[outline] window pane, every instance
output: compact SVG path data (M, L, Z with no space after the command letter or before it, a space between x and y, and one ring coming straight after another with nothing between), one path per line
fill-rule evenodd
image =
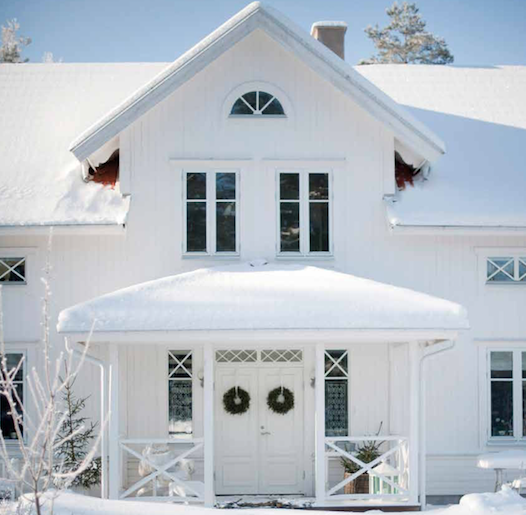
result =
M523 420L523 429L522 433L524 438L526 435L526 381L522 381L522 400L523 406L522 410Z
M342 380L333 380L325 381L325 428L326 436L347 436L348 432L348 388L347 379Z
M257 110L256 92L254 91L255 92L250 92L243 95L243 97L248 104L255 110Z
M217 252L236 252L236 206L235 202L218 202L216 205L216 238L217 236L216 248Z
M253 111L240 97L234 104L231 111L230 115L253 115Z
M280 204L280 232L281 236L280 245L280 249L282 252L293 251L300 251L300 239L299 216L299 203L289 203L285 202Z
M491 352L491 378L512 378L513 362L513 356L512 352Z
M526 378L526 352L522 352L522 378ZM526 434L525 435L526 437Z
M221 200L235 200L236 196L236 173L216 173L216 199Z
M513 393L512 388L514 384L510 381L491 381L491 432L492 436L513 436Z
M169 380L169 432L171 435L192 434L192 380Z
M514 273L514 262L513 258L506 257L504 258L489 258L487 262L487 273L488 281L495 282L509 282L513 281ZM500 269L496 274L495 272Z
M206 251L206 203L202 202L192 202L187 204L187 251L191 252Z
M263 109L269 102L273 97L273 96L266 92L261 91L260 93L259 91L259 104L258 108L261 112Z
M15 258L0 258L0 282L24 282L25 274L25 260L20 263L18 263L24 258L19 257ZM13 269L14 270L18 273L14 273ZM18 266L14 266L18 264Z
M342 350L332 350L326 351L325 360L325 371L326 377L347 377L348 369L348 361L346 351Z
M188 378L192 376L193 357L191 351L170 351L168 354L168 366L169 378Z
M285 115L284 110L280 102L275 98L272 101L265 109L262 113L264 115Z
M526 283L526 258L519 258L519 263L518 261L519 271L518 269L519 276L519 280L521 281L525 281Z
M309 176L309 198L312 200L327 200L329 192L329 179L327 173L310 173Z
M329 251L329 207L328 203L310 203L309 207L310 227L310 252L325 252Z
M193 200L196 199L206 199L206 173L188 173L187 176L187 199Z
M280 173L280 200L299 200L299 173Z
M2 432L3 437L7 439L16 439L15 429L8 402L7 402L6 398L2 395L0 399L0 428ZM21 402L23 402L23 387L20 385L16 385L18 395L19 395Z
M24 355L20 353L6 353L7 361L7 370L10 371L17 367ZM18 371L14 379L16 381L23 381L24 375L23 364Z

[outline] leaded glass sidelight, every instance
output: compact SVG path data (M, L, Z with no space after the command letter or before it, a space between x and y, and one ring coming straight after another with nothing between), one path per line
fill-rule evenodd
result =
M193 375L193 358L192 351L168 351L168 394L169 404L168 408L169 434L172 436L191 436L193 432L192 409L193 393L192 395Z
M342 350L327 350L325 354L325 430L326 436L347 436L349 424L348 407L348 351Z

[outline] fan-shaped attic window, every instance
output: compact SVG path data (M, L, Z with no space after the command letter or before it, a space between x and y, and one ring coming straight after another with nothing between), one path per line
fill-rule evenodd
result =
M243 95L236 100L233 105L229 116L267 116L284 117L285 113L282 105L276 97L264 91L251 91Z

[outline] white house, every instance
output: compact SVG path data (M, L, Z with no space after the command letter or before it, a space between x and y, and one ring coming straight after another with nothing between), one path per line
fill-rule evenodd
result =
M309 35L271 7L253 2L171 64L0 64L0 281L3 287L5 337L13 363L25 354L25 368L39 365L41 286L39 275L48 254L52 264L54 349L80 349L94 327L80 391L91 395L91 416L112 407L104 454L109 468L102 493L113 498L156 498L212 504L224 495L291 495L323 507L382 506L419 507L426 499L492 489L493 475L475 468L477 453L526 445L526 232L526 68L382 65L353 67L343 60L344 23L318 22ZM379 457L367 463L359 449L374 441ZM2 405L0 428L7 439L11 433L7 409ZM341 458L354 463L345 477ZM47 250L49 227L53 227L52 250Z

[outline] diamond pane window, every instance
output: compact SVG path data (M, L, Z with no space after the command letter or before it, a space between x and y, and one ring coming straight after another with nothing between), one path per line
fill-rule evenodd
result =
M284 117L285 113L282 105L276 97L264 91L253 91L244 94L235 101L232 107L230 114L232 116L267 116Z
M222 350L216 351L216 361L219 363L228 363L232 362L243 363L250 363L257 362L257 350L247 350L243 349L241 350Z
M325 428L326 436L347 436L349 424L348 401L348 351L342 350L326 350L325 355Z
M7 284L26 284L26 257L0 257L0 283Z
M168 351L168 394L169 404L168 408L169 412L169 434L172 436L191 436L193 432L192 408L193 398L192 390L193 378L193 356L191 351Z
M5 440L11 440L17 438L15 430L15 426L12 418L10 408L6 399L5 396L0 396L0 429ZM23 404L24 398L24 364L23 361L14 378L14 382L19 399ZM6 353L7 366L7 370L11 371L19 365L24 356L22 353Z

